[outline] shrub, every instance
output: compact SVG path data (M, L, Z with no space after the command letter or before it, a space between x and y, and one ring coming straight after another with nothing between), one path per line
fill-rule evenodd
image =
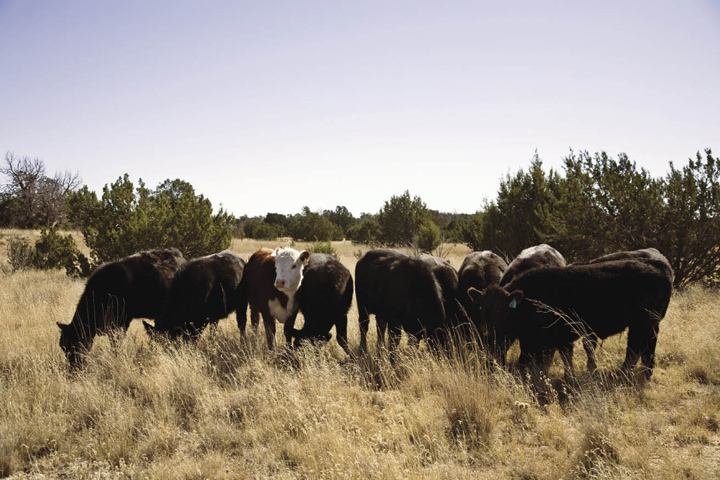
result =
M99 201L96 195L85 187L72 196L69 203L72 221L80 227L95 264L123 257L142 250L177 247L188 259L220 251L230 246L234 218L222 210L213 215L211 202L202 195L196 195L191 184L181 180L166 180L154 191L147 189L141 179L136 189L126 174L111 185L104 187L102 197Z
M431 221L427 221L420 226L416 239L416 246L423 252L431 253L440 245L442 240L440 228Z
M378 243L381 236L381 229L379 223L374 219L370 218L363 221L362 223L350 226L346 232L347 238L351 240L355 244L363 244L374 245Z
M534 157L527 173L522 170L513 176L508 175L501 183L496 201L490 203L469 222L463 223L462 236L466 244L474 250L490 249L512 257L525 247L540 243L549 243L559 250L569 261L584 260L617 251L654 247L667 257L675 272L674 286L681 287L693 282L716 283L720 277L720 250L716 246L720 234L720 162L708 148L703 156L700 152L679 170L670 164L670 173L664 178L656 179L621 152L615 160L605 153L571 152L564 160L564 177L552 171L546 174L538 155Z
M7 257L11 272L29 269L32 265L33 253L33 246L27 241L18 237L14 237L9 239L7 251Z
M380 234L379 241L390 246L411 246L415 241L421 225L430 220L430 213L425 204L420 197L411 198L409 191L405 191L403 195L399 196L392 196L390 200L386 202L384 206L378 214L378 221L380 228Z
M313 242L309 249L311 253L324 253L329 254L338 259L338 254L337 250L333 247L331 242Z
M47 229L43 228L41 231L41 238L36 241L32 260L32 264L34 268L46 270L65 268L67 274L71 276L88 276L90 272L90 267L87 258L77 249L76 244L71 235L61 236L54 227Z
M248 220L243 227L243 230L245 237L254 239L267 240L273 240L281 236L283 232L283 228L279 225L271 224L257 220Z
M318 213L313 212L305 205L302 213L292 217L287 228L289 234L294 240L301 241L320 241L325 242L335 240L343 240L343 235L342 228L334 224L329 220Z

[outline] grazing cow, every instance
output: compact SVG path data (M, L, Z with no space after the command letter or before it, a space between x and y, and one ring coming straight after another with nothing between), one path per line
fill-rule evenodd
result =
M508 267L507 263L499 255L487 250L485 251L475 251L467 255L462 264L458 273L458 297L460 300L466 316L470 319L478 332L482 334L484 345L497 345L497 339L493 338L488 338L488 332L480 330L481 324L477 311L472 302L467 292L472 287L478 290L485 290L489 285L498 284L504 273Z
M456 326L465 323L466 317L462 310L458 295L458 291L459 282L458 273L448 260L433 255L422 254L418 257L430 266L437 281L441 288L443 301L447 323Z
M623 369L631 370L641 356L647 378L651 376L654 365L654 356L660 320L665 316L672 291L672 281L665 270L647 262L635 259L558 267L551 267L528 270L505 286L490 286L483 292L471 288L469 293L479 306L483 321L491 325L504 325L511 336L520 340L520 346L525 359L546 363L555 350L559 350L565 366L566 375L572 375L573 341L582 338L588 357L588 370L595 370L594 350L597 339L603 339L628 329L628 341Z
M446 321L442 289L434 274L431 265L422 260L397 251L384 249L374 249L367 252L357 263L355 273L356 295L361 336L360 343L360 352L367 352L366 339L370 314L375 314L378 328L386 321L390 328L389 335L390 348L394 349L399 341L402 328L411 339L423 335L426 339L441 340ZM378 347L384 344L383 332L378 331Z
M165 302L174 274L186 261L177 249L162 249L142 252L114 261L106 262L95 269L89 279L77 306L72 322L68 324L57 323L61 331L60 344L71 366L75 368L82 364L83 357L91 348L96 334L108 334L114 331L125 332L133 318L144 318L157 319L162 313Z
M524 271L535 268L550 267L558 267L566 265L566 261L562 255L555 249L547 244L542 244L526 248L509 264L502 277L499 283L500 286L505 286Z
M657 268L661 269L673 282L674 278L674 273L671 265L667 258L654 248L647 248L631 251L623 251L613 253L585 262L589 264L599 263L619 260L634 259L653 264Z
M304 318L304 327L300 330L293 329L296 347L306 339L313 340L327 340L331 338L329 333L334 324L336 328L337 342L349 354L347 338L347 314L352 302L353 292L353 280L349 270L330 254L312 253L309 258L307 265L304 269L302 283L296 294L297 302ZM291 329L296 318L291 317L287 321Z
M195 340L209 323L215 324L237 309L242 293L240 288L245 262L229 249L221 252L188 261L178 270L173 279L164 312L153 326L144 321L145 327L149 334L162 333L174 338L181 335Z
M273 348L275 343L275 319L285 325L284 331L287 342L291 342L294 323L299 307L295 294L301 285L303 277L303 269L308 262L310 255L308 251L299 252L295 249L278 247L276 250L260 249L252 255L246 264L243 283L244 294L250 307L251 315L251 323L255 328L259 323L259 316L262 314L268 348ZM238 326L243 336L246 328L246 307L239 307L237 316Z
M506 285L525 271L538 268L566 266L566 262L563 256L554 248L546 244L541 244L524 249L506 268L498 284L502 286ZM473 311L472 317L477 321L476 325L481 337L493 356L498 360L501 365L505 365L507 352L514 341L505 324L489 324L481 319L477 311Z

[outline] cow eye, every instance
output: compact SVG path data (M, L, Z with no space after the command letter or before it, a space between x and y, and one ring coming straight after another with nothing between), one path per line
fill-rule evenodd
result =
M292 269L296 269L297 265L293 265L292 268Z

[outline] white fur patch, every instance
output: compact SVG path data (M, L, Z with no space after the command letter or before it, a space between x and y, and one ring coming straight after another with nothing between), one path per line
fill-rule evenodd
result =
M268 304L270 312L282 325L293 315L298 312L298 307L295 301L294 296L290 296L287 303L286 307L283 307L279 299L275 298L268 301Z

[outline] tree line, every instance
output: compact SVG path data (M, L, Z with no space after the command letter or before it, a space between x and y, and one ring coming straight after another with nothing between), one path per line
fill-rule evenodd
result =
M562 171L545 170L537 153L527 168L501 178L496 199L486 203L473 215L438 212L427 207L421 198L407 192L391 197L376 214L364 213L356 217L345 207L315 212L306 207L293 216L273 212L260 217L234 216L222 209L214 215L211 202L184 180L167 180L151 190L140 180L135 186L127 174L103 188L101 197L80 184L79 175L66 173L47 177L42 160L6 154L0 173L5 177L0 194L0 227L42 228L41 238L35 246L11 242L10 254L40 268L65 267L70 274L87 274L94 265L148 248L177 247L189 258L228 248L232 237L272 240L287 236L299 241L351 240L356 243L396 247L409 246L432 253L442 242L463 243L475 250L492 250L511 259L525 247L540 243L550 243L571 261L585 260L615 251L655 247L668 257L675 271L676 287L694 282L717 283L720 266L720 250L716 246L720 233L720 177L718 160L708 148L677 169L672 162L665 177L655 178L624 154L613 158L604 152L571 151L563 160ZM78 252L71 237L58 233L58 228L80 229L90 250L90 259Z

